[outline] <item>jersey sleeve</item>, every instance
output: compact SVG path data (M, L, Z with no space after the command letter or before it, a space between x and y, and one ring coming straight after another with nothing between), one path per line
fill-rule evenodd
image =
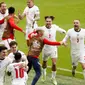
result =
M39 9L36 5L35 14L37 15L41 14L40 13Z
M61 33L66 33L66 31L58 26L56 25L55 24L56 31L59 31Z
M12 64L9 64L7 67L7 72L11 72L12 70Z
M67 41L70 36L69 37L70 32L68 31L66 34L66 35L63 40L63 42L67 42Z
M36 31L34 31L29 34L28 35L28 39L32 38L32 36L36 34Z
M23 30L15 24L14 20L15 19L11 17L11 19L10 17L8 21L9 23L12 28L22 32Z
M30 8L26 7L23 12L22 15L26 15L27 11L27 10Z
M0 19L0 24L3 24L4 23L4 19L2 19L1 21Z
M57 45L61 45L60 42L53 42L48 40L44 38L43 40L44 44L51 45L55 45L53 46Z
M24 63L28 64L28 61L26 56L23 52L22 57L22 62L26 62Z

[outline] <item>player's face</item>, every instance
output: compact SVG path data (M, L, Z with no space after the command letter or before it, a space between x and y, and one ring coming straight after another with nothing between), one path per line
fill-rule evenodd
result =
M78 20L74 20L74 29L77 30L80 28L80 21Z
M0 57L4 59L7 55L7 50L2 50L0 53Z
M1 5L1 12L4 14L6 11L7 7L5 3Z
M27 2L27 6L30 8L33 7L34 4L32 0L28 0Z
M52 23L52 19L51 18L47 18L46 21L46 26L47 28L51 28Z
M18 49L17 45L13 45L12 47L11 45L11 50L14 54Z

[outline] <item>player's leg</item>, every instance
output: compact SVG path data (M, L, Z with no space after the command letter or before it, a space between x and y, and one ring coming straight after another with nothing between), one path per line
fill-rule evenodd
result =
M39 79L41 75L41 69L39 61L40 60L36 58L32 58L32 61L33 67L35 71L35 73L36 73L31 85L35 85Z
M57 55L57 51L53 51L50 56L51 56L52 62L52 76L53 84L56 85L57 85L56 76L56 67Z
M28 74L30 70L31 70L32 66L32 60L31 56L27 56L28 64L28 68L29 68L27 72Z
M47 61L43 61L42 66L42 81L45 81L46 79L46 71L47 65Z
M83 70L83 75L85 80L85 62L83 63L81 63L82 68Z
M28 39L28 34L34 31L33 30L33 29L29 27L30 28L26 28L26 36L25 37L27 41Z
M42 65L42 81L45 81L46 79L46 72L47 64L48 56L50 55L46 54L43 50L42 53L42 62L43 60Z
M74 54L72 54L72 75L75 76L75 72L78 65L79 57L78 55Z
M83 71L83 75L85 80L85 56L81 57L80 55L80 61Z

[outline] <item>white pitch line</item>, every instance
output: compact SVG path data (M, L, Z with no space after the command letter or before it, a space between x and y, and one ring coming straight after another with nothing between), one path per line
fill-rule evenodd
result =
M70 72L72 72L72 70L67 69L58 67L57 69L60 70ZM84 74L82 72L76 71L76 73L80 74ZM51 68L51 66L48 66L48 68Z

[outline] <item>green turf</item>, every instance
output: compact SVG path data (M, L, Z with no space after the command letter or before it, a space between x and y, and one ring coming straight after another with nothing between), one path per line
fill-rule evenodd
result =
M56 79L58 83L58 85L85 85L85 81L81 79L77 79L72 77L62 76L63 75L58 75L57 74ZM46 79L46 81L44 82L40 81L42 80L42 77L40 78L36 85L53 85L52 81L51 80L51 76L48 72ZM32 80L34 76L35 75L33 70L29 73L28 78L29 76L27 83L27 85L31 85ZM5 85L10 85L11 81L10 77L6 76L6 78Z
M85 0L35 0L35 3L38 7L39 5L40 11L40 18L41 16L39 23L38 21L39 26L40 26L44 25L45 21L44 23L44 16L48 15L52 15L55 16L55 19L53 23L57 24L58 25L62 28L66 30L68 30L68 29L73 27L73 20L76 19L80 19L81 23L81 27L83 27L84 29L85 25ZM63 47L65 46L59 47L58 54L59 55L57 63L57 67L59 67L69 69L71 70L71 64L70 49L70 45L68 44L67 48ZM20 10L21 10L22 13L24 8L25 8L26 4L26 0L5 0L5 3L6 1L8 7L10 6L14 6L16 9L16 13L17 15L17 11ZM25 38L23 34L19 32L16 32L16 39L19 44L19 49L23 51L27 54L28 47L26 45ZM24 29L25 29L25 19L19 22L21 23L17 24ZM57 40L62 40L65 35L61 35L60 33L57 33ZM71 76L71 73L67 72L62 73L64 72L58 70L58 73L61 74ZM80 64L77 69L78 71L82 71ZM51 60L49 60L48 65L52 66L51 65ZM77 75L79 76L75 76L78 77L82 78L82 75ZM68 85L66 84L59 84L62 85ZM4 1L2 0L0 0L0 1ZM41 58L40 59L41 61Z

